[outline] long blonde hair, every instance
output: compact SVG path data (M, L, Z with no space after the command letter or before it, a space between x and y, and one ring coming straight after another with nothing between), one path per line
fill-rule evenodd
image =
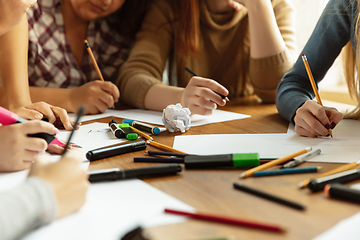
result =
M344 73L345 78L349 92L351 98L355 99L357 102L356 108L348 112L346 112L344 116L345 118L360 119L360 77L359 73L360 65L360 1L359 1L357 13L357 17L355 27L355 37L357 46L356 47L356 54L350 40L343 49L342 52L343 67Z

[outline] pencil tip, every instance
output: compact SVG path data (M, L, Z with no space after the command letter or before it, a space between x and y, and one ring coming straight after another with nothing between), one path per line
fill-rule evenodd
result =
M299 183L298 185L298 189L301 189L305 187L303 183Z
M247 175L244 173L240 174L239 177L240 179L245 177Z

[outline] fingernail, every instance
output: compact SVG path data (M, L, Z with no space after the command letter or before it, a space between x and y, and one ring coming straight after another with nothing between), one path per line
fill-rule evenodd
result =
M334 129L336 125L335 121L334 123L333 121L330 126L331 129Z
M55 133L58 134L59 133L59 129L55 128L53 129L55 129Z
M37 119L42 119L42 115L38 114L36 114L35 117Z
M329 129L330 127L329 123L328 122L325 126L326 129Z

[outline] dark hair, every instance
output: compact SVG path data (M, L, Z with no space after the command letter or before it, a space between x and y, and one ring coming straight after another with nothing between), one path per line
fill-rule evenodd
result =
M110 23L114 28L119 30L120 34L124 36L129 38L134 39L136 34L140 29L144 18L148 8L150 0L126 0L123 5L119 10L112 14L112 17L115 17L116 20Z

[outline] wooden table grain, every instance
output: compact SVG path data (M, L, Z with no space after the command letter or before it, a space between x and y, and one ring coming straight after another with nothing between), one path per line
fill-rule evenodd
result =
M312 173L256 178L238 179L239 174L244 171L243 169L225 170L184 170L176 176L142 179L147 183L195 208L199 212L218 214L244 219L280 225L286 227L286 233L275 233L259 230L189 219L185 222L149 228L145 230L146 235L152 239L161 240L188 240L221 238L240 239L312 239L333 226L341 220L351 216L360 210L360 205L333 199L327 199L323 193L311 193L308 189L298 190L296 185L301 181L318 173ZM245 97L233 100L224 107L218 109L252 115L250 118L206 125L190 128L185 134L165 132L153 137L155 141L172 146L175 136L180 135L215 134L275 133L286 133L289 123L278 115L275 104L262 104L256 97ZM304 211L300 211L233 189L233 183L238 181L245 184L303 204L308 208ZM88 170L93 170L118 167L123 168L131 168L155 165L155 163L134 163L132 158L144 156L144 151L139 151L92 162ZM320 163L304 163L303 166L322 166L324 172L336 168L340 164ZM105 118L101 120L108 123L112 118ZM156 148L148 146L147 150L157 150Z

